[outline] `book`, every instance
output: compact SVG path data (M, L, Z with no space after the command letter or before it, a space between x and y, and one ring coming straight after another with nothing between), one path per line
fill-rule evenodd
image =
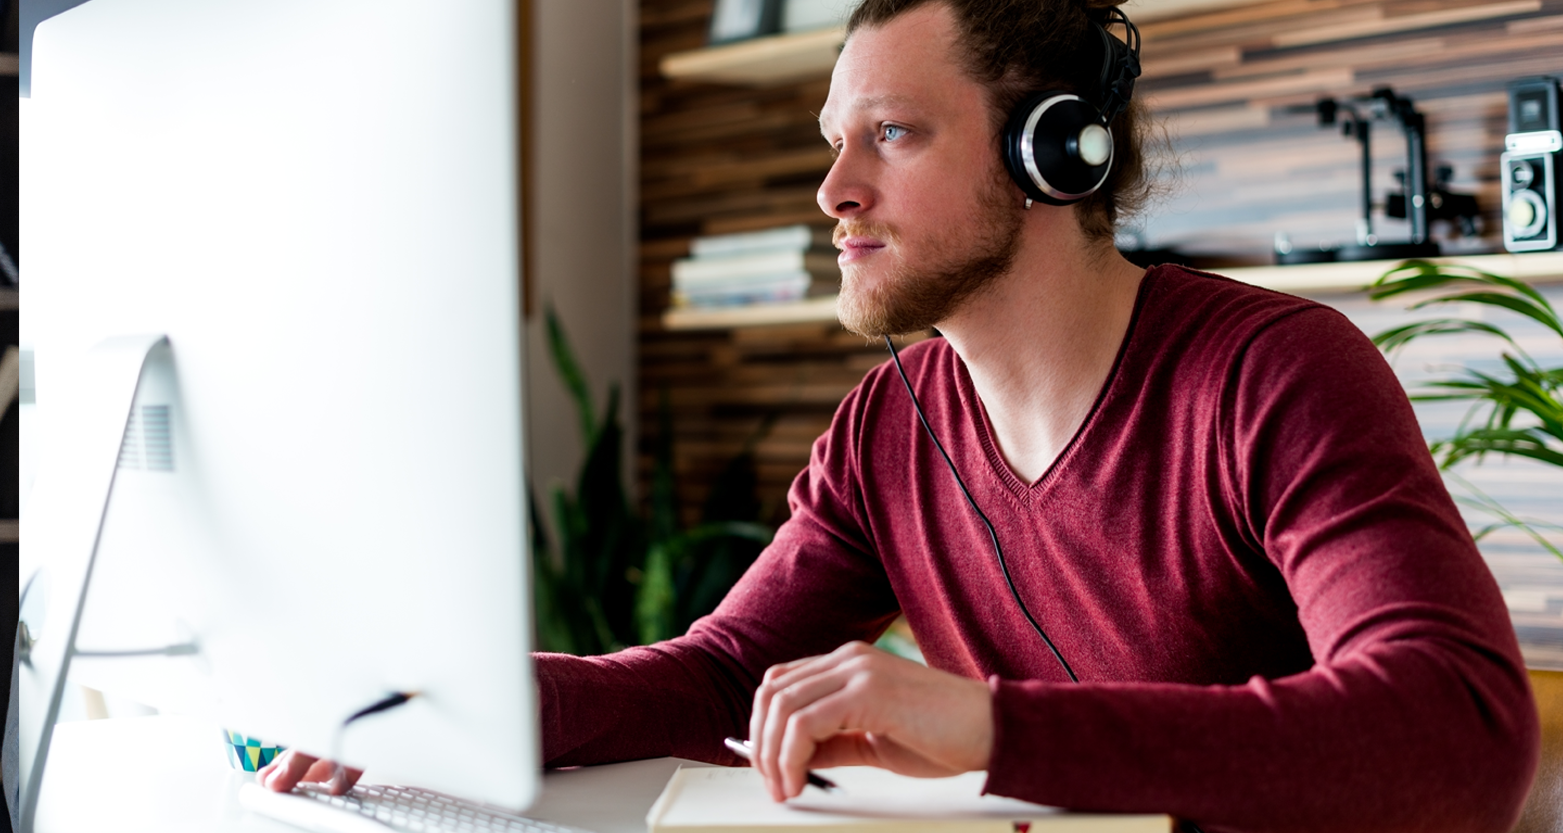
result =
M719 768L684 768L677 771L647 815L649 833L711 833L724 828L755 833L954 833L960 831L999 833L1169 833L1173 822L1167 815L1132 815L1077 813L1003 797L980 794L987 777L985 772L970 772L948 778L911 778L873 767L841 767L820 771L841 788L830 793L810 788L797 798L778 804L771 800L756 769Z
M677 260L671 265L673 288L683 290L703 286L740 283L745 281L766 280L781 273L804 272L839 280L840 271L834 251L796 250L778 250L717 257L696 258Z
M818 279L809 273L800 271L760 277L736 283L699 286L688 289L675 289L671 295L675 307L709 307L794 301L836 293L839 288L839 281Z
M737 254L782 250L802 251L812 248L827 248L831 246L831 228L816 228L802 224L741 233L696 237L690 243L690 253L693 258L721 257Z

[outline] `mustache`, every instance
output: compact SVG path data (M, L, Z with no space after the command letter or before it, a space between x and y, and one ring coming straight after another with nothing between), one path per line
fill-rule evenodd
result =
M842 220L832 232L832 245L838 249L842 249L844 240L850 237L869 237L890 244L900 243L899 235L894 228L886 224L862 221Z

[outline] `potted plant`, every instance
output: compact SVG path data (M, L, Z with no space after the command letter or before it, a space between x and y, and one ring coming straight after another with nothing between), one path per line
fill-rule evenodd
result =
M1506 345L1501 351L1502 369L1492 373L1465 366L1452 375L1425 383L1410 393L1413 401L1464 401L1471 405L1452 436L1431 442L1430 449L1441 469L1448 471L1463 461L1481 462L1488 454L1519 456L1563 469L1563 367L1543 367L1501 325L1463 317L1441 317L1395 327L1372 336L1374 343L1389 354L1418 339L1445 334L1476 333L1492 336ZM1563 320L1543 295L1524 282L1461 266L1412 259L1389 271L1367 289L1372 300L1378 300L1414 292L1434 291L1440 293L1410 305L1412 310L1453 303L1473 303L1507 310L1534 320L1563 340ZM1470 493L1460 501L1495 518L1494 522L1473 532L1477 540L1496 529L1512 526L1561 559L1563 552L1543 531L1556 532L1558 526L1521 519L1463 479L1460 484Z
M772 537L772 529L757 522L762 510L756 497L753 448L770 424L767 420L714 484L700 522L686 530L679 521L672 457L671 416L664 402L655 459L651 499L645 518L632 507L622 477L623 431L618 418L619 388L610 384L607 404L599 420L586 379L554 311L549 307L544 313L551 358L575 404L587 451L572 491L561 484L550 489L549 501L557 542L545 532L535 495L530 502L538 645L543 650L580 654L602 654L628 645L647 644L681 634L693 620L711 610Z

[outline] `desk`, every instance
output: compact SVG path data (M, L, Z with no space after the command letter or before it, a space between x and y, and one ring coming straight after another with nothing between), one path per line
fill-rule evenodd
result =
M298 829L245 811L237 803L238 788L254 776L233 770L227 762L218 727L203 720L173 715L60 723L56 729L42 791L36 830L40 833L296 833ZM645 814L677 767L696 763L668 758L550 772L545 777L544 798L528 813L532 817L606 833L645 833ZM364 781L373 782L372 770Z

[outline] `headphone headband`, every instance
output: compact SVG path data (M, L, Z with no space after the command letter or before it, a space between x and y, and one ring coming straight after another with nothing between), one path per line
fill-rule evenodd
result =
M1102 43L1103 62L1098 89L1103 123L1106 127L1127 108L1137 78L1141 73L1139 55L1141 39L1138 30L1119 7L1112 7L1099 14L1090 17ZM1125 40L1121 41L1111 35L1107 29L1117 22L1125 27Z

